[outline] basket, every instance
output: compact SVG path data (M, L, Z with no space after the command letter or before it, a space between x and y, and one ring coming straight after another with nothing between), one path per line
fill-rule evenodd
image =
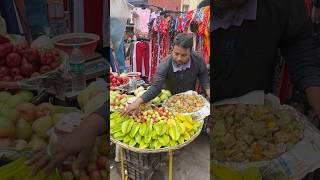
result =
M68 33L70 34L65 34L54 37L52 40L54 43L55 47L62 50L68 54L69 54L69 56L73 49L73 45L79 44L80 45L80 49L84 55L85 56L89 56L94 54L97 44L100 39L100 38L98 35L90 33Z
M136 166L130 162L126 161L124 161L124 167L125 175L129 177L127 178L130 180L150 180L154 173L157 168L159 168L161 163L159 159L158 161L154 161L149 169L146 169L140 168ZM119 163L117 167L118 167L118 170L121 170L121 164Z
M125 149L123 150L124 156L124 160L129 162L136 166L137 167L144 169L150 169L155 161L160 161L161 159L161 154L144 154L138 153Z
M202 121L202 120L210 115L210 103L202 96L197 93L198 92L192 91L187 91L182 93L176 94L172 96L168 99L164 101L162 106L169 110L171 112L175 114L191 115L193 119L200 121ZM200 108L193 112L189 113L176 112L176 111L168 106L168 102L171 98L176 96L179 95L184 95L182 94L194 95L199 97L203 100L204 104L204 106Z

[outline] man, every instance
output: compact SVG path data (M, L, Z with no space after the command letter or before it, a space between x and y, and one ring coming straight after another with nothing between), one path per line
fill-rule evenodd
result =
M109 101L107 97L106 100L102 106L82 120L81 124L75 129L72 133L64 135L63 137L59 137L58 142L50 146L45 149L40 149L34 152L34 154L31 159L26 163L31 164L35 164L31 175L34 176L40 169L44 169L47 175L51 173L57 167L65 161L68 157L73 155L76 156L76 160L72 163L72 170L75 175L78 176L80 172L80 169L82 169L88 164L90 159L92 156L96 142L96 137L101 136L106 134L109 135L108 126L106 119L109 118ZM104 80L100 79L99 81L101 81L103 90L107 91L107 87Z
M197 80L199 80L209 99L210 97L210 88L209 83L208 72L205 66L204 61L201 57L194 52L192 52L193 42L192 36L186 33L179 33L174 40L174 45L172 53L169 57L159 64L154 78L154 82L151 86L142 96L138 98L131 104L122 111L122 115L126 115L134 111L138 111L141 104L146 103L156 97L160 93L163 88L170 90L174 94L184 92L190 90L196 90L196 84Z
M213 2L212 9L214 14L211 25L212 49L213 65L214 101L218 101L227 98L237 97L254 90L264 90L271 93L278 48L288 64L290 74L294 83L299 85L305 92L309 102L318 115L320 115L320 68L316 65L319 61L315 55L315 48L313 40L312 26L310 21L306 14L303 0L266 0L262 1L252 0L222 0Z

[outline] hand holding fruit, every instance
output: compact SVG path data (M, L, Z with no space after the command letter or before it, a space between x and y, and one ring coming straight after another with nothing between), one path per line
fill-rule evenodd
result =
M71 155L76 155L77 157L72 166L74 173L77 174L77 171L85 166L89 161L94 148L96 138L98 134L98 128L94 120L89 118L82 123L75 131L60 138L59 138L57 143L52 145L48 151L44 149L35 152L34 156L27 162L30 164L35 164L32 175L36 174L39 170L44 168L47 176L53 170L67 159Z
M121 113L123 116L128 115L133 112L133 113L137 114L139 112L139 108L142 103L143 105L143 99L141 98L136 99L132 104L130 104L121 111Z

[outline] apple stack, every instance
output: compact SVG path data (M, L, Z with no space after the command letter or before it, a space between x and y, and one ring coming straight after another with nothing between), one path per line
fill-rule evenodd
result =
M42 54L37 50L33 48L28 47L28 45L24 44L20 44L13 46L8 38L0 35L0 81L10 82L13 81L18 81L43 74L55 69L61 64L59 52L55 49L47 50Z

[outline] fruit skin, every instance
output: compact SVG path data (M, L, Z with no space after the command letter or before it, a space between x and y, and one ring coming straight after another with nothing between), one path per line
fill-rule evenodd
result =
M29 140L32 135L32 129L31 124L30 124L25 120L21 118L21 119L18 120L16 124L15 137L19 139L23 139L27 141Z
M52 127L53 123L51 117L49 116L44 116L46 117L42 117L38 119L33 122L32 127L33 131L40 137L42 138L46 138L49 136L46 134L47 130L48 130Z
M22 59L20 55L16 53L11 53L7 55L6 60L6 66L10 68L20 67L21 63L22 63Z
M32 65L33 64L31 64L24 58L22 61L22 66L21 64L20 70L21 74L26 77L30 77L36 70Z
M7 119L0 117L0 138L14 138L15 134L15 127L14 123L10 121Z

